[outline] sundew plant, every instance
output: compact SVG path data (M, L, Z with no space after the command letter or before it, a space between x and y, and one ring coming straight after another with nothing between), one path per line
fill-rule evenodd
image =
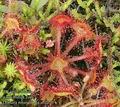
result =
M0 3L0 105L7 107L74 107L120 107L120 1L118 0L1 0Z

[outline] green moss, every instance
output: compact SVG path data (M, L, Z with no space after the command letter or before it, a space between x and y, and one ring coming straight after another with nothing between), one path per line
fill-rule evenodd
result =
M7 63L5 68L3 72L4 72L4 73L7 77L8 79L12 79L13 78L17 75L17 71L15 65L14 64L10 62L11 63Z
M4 55L8 55L7 54L9 51L10 45L6 42L8 41L1 41L0 44L0 54Z

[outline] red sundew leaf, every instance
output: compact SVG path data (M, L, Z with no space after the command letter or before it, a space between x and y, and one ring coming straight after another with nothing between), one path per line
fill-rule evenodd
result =
M62 28L66 27L66 26L71 24L73 21L73 19L69 16L62 14L60 15L55 16L51 19L50 20L49 22L51 22L49 23L56 27Z
M90 55L88 54L92 55L94 55L84 60L90 63L91 67L90 70L91 68L91 72L89 73L90 77L89 84L90 82L90 84L95 82L96 80L96 70L97 70L100 63L102 59L103 52L102 51L102 46L100 38L96 38L95 43L95 45L91 47L88 47L84 48L84 51L86 55Z
M40 88L40 98L44 100L48 98L45 98L49 96L51 98L52 96L52 98L56 96L62 97L63 96L68 96L69 95L74 97L78 97L79 95L79 93L77 92L75 87L71 85L67 86L65 84L61 84L60 82L60 85L54 86L49 86L48 83L43 84ZM47 95L47 94L51 94L52 95Z
M31 75L29 71L30 71L31 67L28 65L27 65L25 61L21 60L21 58L17 57L15 62L16 68L20 73L21 79L28 85L32 92L34 92L37 86L39 86L37 81L34 76Z
M3 25L4 30L2 31L2 35L3 37L6 33L10 35L11 37L12 35L12 34L16 32L20 32L21 28L20 27L20 20L18 16L18 15L11 13L9 13L5 15L4 20L4 27Z
M26 72L30 70L30 68L25 61L21 59L21 58L17 56L15 59L15 63L17 70L24 72Z
M13 29L19 28L17 29L19 29L20 25L19 23L19 19L18 15L11 13L7 13L9 14L6 14L4 18L4 22L8 28Z
M89 63L91 67L90 70L91 68L91 72L89 73L90 77L89 84L90 82L90 84L95 82L96 80L96 70L97 70L100 63L102 59L102 49L101 42L97 42L99 43L96 43L94 47L85 48L84 50L86 55L90 55L88 54L92 55L92 54L94 55L84 60L88 62L89 62Z
M33 54L38 50L39 50L40 45L41 47L41 43L37 36L34 34L25 33L21 36L24 36L22 38L22 42L21 40L20 44L16 45L16 47L18 50L22 50L23 51L27 54L33 55L31 54Z
M39 85L38 84L38 83L29 73L25 72L22 74L21 75L22 80L27 84L27 85L31 90L33 93Z
M64 56L65 58L66 60L67 58L68 63L73 63L75 61L84 60L90 63L91 65L91 62L93 62L92 66L90 65L90 69L91 71L89 75L90 75L89 85L90 84L91 84L95 82L96 80L96 70L97 70L102 58L102 51L101 40L96 38L95 38L95 34L91 31L90 27L85 23L81 21L79 21L73 20L71 24L69 25L71 29L72 28L73 29L75 33L73 34L75 34L72 42L70 42L63 53L58 52L60 51L57 52L61 54L58 55L58 54L53 55L56 57L59 56L59 57ZM84 52L83 56L76 56L78 57L73 56L71 59L67 57L67 53L69 56L70 49L71 51L73 47L77 45L78 42L81 42L79 41L83 39L89 39L93 40L95 39L95 45L93 47L85 48L84 49L85 52ZM55 50L60 50L60 40L59 38L58 41L56 40L58 44L58 42L59 40L59 44L56 45L56 47L58 46L58 48L55 48L57 49ZM54 26L54 30L58 25L55 25L57 23L53 24ZM59 36L56 32L56 37L58 38L58 35L61 39L61 36ZM56 70L60 71L58 69L58 68L58 66ZM80 72L80 73L85 74L85 73ZM59 66L59 65L60 64L56 65ZM57 33L58 31L56 30ZM76 75L78 74L77 72ZM61 57L60 59L62 59ZM78 71L77 69L76 71ZM64 67L63 68L64 70Z
M91 29L85 22L81 21L74 21L74 24L73 22L71 26L75 32L76 36L78 36L78 38L92 39L96 38L95 37L95 35L91 30Z

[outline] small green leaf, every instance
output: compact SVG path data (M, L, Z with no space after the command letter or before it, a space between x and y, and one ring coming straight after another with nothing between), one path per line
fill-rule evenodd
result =
M36 10L37 10L37 11L45 5L48 1L49 0L32 0L31 3L31 7Z
M117 13L115 14L111 17L111 23L116 22L120 23L120 14Z
M77 1L79 5L80 6L85 9L86 9L87 5L86 2L81 1L83 0L77 0Z
M116 70L113 70L113 75L116 77L120 75L120 72Z
M49 15L52 8L53 1L51 0L49 0L47 8L44 14L46 18L48 15Z
M76 9L72 9L71 12L73 16L77 19L85 19L85 15L84 15L80 13L78 13Z
M98 24L102 25L103 24L101 20L99 19L101 18L97 18L96 21Z
M26 14L28 9L27 5L23 5L22 10L24 14Z
M114 45L112 47L112 52L114 52L115 51L117 47Z
M4 90L0 90L0 99L4 94Z
M113 22L112 24L108 18L107 20L104 16L103 19L103 21L106 27L109 27L114 34L116 31L116 27L115 29Z
M120 72L116 70L113 70L113 83L115 84L113 84L117 93L120 95L120 87L118 83L120 82ZM115 62L116 63L112 66L117 66L119 64Z
M117 90L117 92L119 95L120 97L120 88L115 89Z
M41 53L46 55L47 54L51 51L50 50L46 48L41 48Z
M119 28L117 29L115 29L115 33L113 37L112 38L112 42L113 44L119 41L120 39L120 35Z
M73 0L68 0L63 4L62 5L60 8L61 11L65 11L69 6L71 4Z
M117 84L119 81L120 83L120 75L116 78L115 78L114 82Z
M114 61L113 68L118 67L116 66L120 66L120 62L116 61Z
M95 1L95 8L97 12L98 16L99 14L100 20L102 18L101 11L99 4L99 2L97 1Z
M103 6L100 8L101 14L103 17L105 14L105 6Z
M17 90L21 90L25 88L26 86L27 85L23 82L19 80L16 80L14 84L13 83L13 88Z
M23 15L22 13L23 19L25 19L26 20L32 17L34 13L34 10L27 5L28 4L22 3L22 8L21 6L22 10Z
M7 82L5 81L1 84L0 85L0 89L4 89L7 85Z
M110 26L110 21L104 17L103 19L103 23L104 22L106 27L110 27L111 25Z
M95 0L88 0L87 3L88 8L93 2Z
M40 34L39 35L40 39L44 40L44 41L48 38L53 36L50 34L46 34L44 30L41 30Z
M116 36L113 36L112 39L112 43L115 43L120 40L120 38Z
M0 5L0 12L7 13L8 11L8 7L4 5Z
M44 20L45 18L42 11L40 10L38 13L39 16L41 20Z
M88 20L92 15L92 14L89 8L86 8L86 20Z

